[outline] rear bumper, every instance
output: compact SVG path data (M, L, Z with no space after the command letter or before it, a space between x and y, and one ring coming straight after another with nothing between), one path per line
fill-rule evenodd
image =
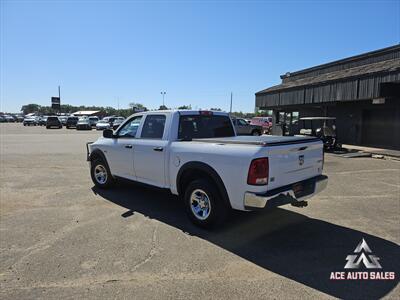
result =
M327 185L328 181L328 177L324 175L321 175L293 184L285 186L275 189L271 190L264 194L258 194L250 192L246 192L244 196L244 206L246 210L253 210L276 207L287 204L303 201L311 197L325 189ZM303 190L299 193L295 193L294 186L299 184L302 184Z

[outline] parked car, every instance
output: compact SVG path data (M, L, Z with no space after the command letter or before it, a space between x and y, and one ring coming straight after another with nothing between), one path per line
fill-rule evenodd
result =
M68 116L59 116L59 120L60 120L63 126L66 126L66 121L67 123Z
M38 124L41 126L45 126L47 124L47 120L48 116L43 116L39 118L39 120Z
M62 124L60 120L57 116L48 116L47 120L46 121L46 128L49 129L53 127L59 128L60 129L62 128Z
M6 122L8 122L12 123L16 122L16 120L13 116L9 115L5 115L4 117Z
M30 116L29 117L25 117L23 121L23 125L26 126L36 126L38 123L36 117Z
M96 130L101 130L110 129L111 127L109 122L107 121L109 120L101 120L97 122L96 126Z
M182 111L153 111L134 114L116 131L108 129L103 131L103 137L92 143L87 143L87 158L90 163L91 178L96 187L101 189L111 187L117 178L123 178L167 189L182 198L187 214L191 221L197 225L209 228L222 222L231 208L239 210L255 210L289 204L296 206L307 206L305 200L324 189L327 183L327 177L322 175L324 161L323 156L323 146L321 140L315 137L243 136L236 136L229 114L221 112L180 110Z
M68 129L72 128L76 128L76 126L78 122L79 118L74 116L71 116L67 118L66 124L66 128Z
M116 118L114 121L112 126L113 130L115 130L123 123L125 119L123 118Z
M105 117L101 120L106 121L110 124L111 127L116 117L114 116L107 116L109 117Z
M1 115L0 118L0 123L6 122L5 117Z
M100 119L96 116L90 116L89 118L89 122L92 127L96 127L96 125L99 120Z
M76 130L91 130L92 128L91 126L88 118L80 118L77 123L76 126Z
M262 134L263 130L262 126L256 125L252 125L246 122L246 120L241 118L232 118L232 121L234 125L237 135L248 135L259 136Z
M17 116L16 117L16 122L20 122L19 123L23 122L24 118L23 116L19 115Z
M272 117L254 117L253 119L252 117L250 124L253 125L261 126L263 129L263 134L268 134L271 132L272 122Z
M343 146L338 142L336 131L336 117L304 117L299 119L299 131L300 135L312 136L320 138L322 140L325 150L332 150L339 149Z

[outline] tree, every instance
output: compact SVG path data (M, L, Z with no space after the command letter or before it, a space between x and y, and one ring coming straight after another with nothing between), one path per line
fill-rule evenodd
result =
M168 107L164 106L166 105L161 105L158 110L168 110Z
M147 109L143 104L139 103L132 102L130 103L129 104L130 108L133 108L131 109L135 108L144 110L148 110Z
M139 112L146 111L148 110L144 105L139 103L138 103L133 102L129 103L129 105L131 109L130 108L130 113L134 113Z
M23 112L23 114L35 113L40 111L41 106L37 104L26 104L28 105L24 105L21 107L21 111Z
M185 110L191 110L192 109L191 105L181 105L183 106L179 106L178 109Z
M222 109L218 108L210 108L211 111L222 111Z

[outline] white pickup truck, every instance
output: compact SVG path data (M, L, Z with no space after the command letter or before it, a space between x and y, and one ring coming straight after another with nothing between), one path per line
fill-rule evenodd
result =
M228 113L207 111L152 111L135 114L126 119L115 131L108 129L103 132L103 137L92 143L87 143L87 158L90 163L91 178L98 188L109 188L119 177L167 189L182 198L189 218L196 224L203 227L211 227L221 223L231 209L244 210L253 210L274 207L289 203L298 206L306 206L306 199L324 189L327 183L327 177L322 175L324 159L322 142L316 138L296 136L292 137L270 136L237 136Z

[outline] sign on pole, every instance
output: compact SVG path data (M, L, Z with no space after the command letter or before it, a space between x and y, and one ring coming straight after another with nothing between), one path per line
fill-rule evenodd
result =
M51 103L52 109L60 110L60 97L51 97Z

